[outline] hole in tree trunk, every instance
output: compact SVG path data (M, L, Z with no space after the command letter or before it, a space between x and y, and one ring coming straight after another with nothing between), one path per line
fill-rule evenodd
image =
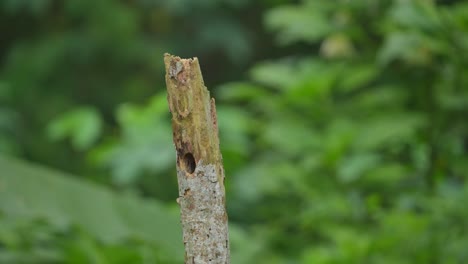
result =
M183 157L182 163L183 169L187 172L191 174L195 171L196 165L195 159L192 153L186 153Z

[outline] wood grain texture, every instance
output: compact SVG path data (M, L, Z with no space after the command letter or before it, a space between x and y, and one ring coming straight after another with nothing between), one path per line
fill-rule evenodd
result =
M198 60L197 58L184 59L166 53L164 59L166 70L166 80L169 106L172 116L173 139L177 155L177 160L176 164L179 189L179 197L177 201L181 208L181 219L185 249L185 263L195 264L208 263L216 263L223 264L230 263L228 231L228 222L225 203L224 172L219 144L218 129L215 103L204 84Z

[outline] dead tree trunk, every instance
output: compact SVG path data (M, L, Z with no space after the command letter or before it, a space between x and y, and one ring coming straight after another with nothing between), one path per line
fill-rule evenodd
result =
M179 189L179 197L177 201L181 208L181 219L185 249L185 264L213 263L220 264L230 264L228 230L228 222L225 203L224 172L219 144L217 120L215 102L204 85L199 63L197 58L185 59L165 54L164 59L166 70L166 80L169 106L172 116L173 138L177 155L177 174Z

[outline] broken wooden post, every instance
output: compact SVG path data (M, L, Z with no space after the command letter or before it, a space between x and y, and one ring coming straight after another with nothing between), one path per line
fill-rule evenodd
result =
M176 166L179 189L179 197L177 201L181 208L181 219L185 249L185 263L196 264L206 263L223 264L230 263L228 231L228 222L225 204L224 171L219 146L218 129L215 102L204 85L198 59L183 59L165 53L164 58L166 70L166 80L169 106L172 116L173 139L177 156Z

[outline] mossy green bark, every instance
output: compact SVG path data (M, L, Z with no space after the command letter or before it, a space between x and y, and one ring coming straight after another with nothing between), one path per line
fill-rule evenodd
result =
M177 155L177 173L179 188L179 196L177 200L181 207L181 218L185 251L185 263L217 263L221 264L230 263L229 256L228 222L225 204L224 171L219 146L218 129L215 103L204 84L198 60L197 58L185 59L165 54L164 59L166 70L166 80L169 106L172 116L173 139Z

